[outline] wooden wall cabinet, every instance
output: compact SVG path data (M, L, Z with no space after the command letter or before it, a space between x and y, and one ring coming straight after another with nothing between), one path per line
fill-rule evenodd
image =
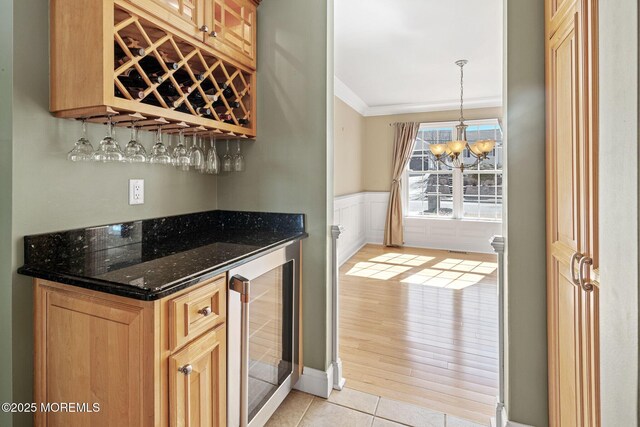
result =
M160 126L169 131L190 127L196 131L217 133L221 136L254 138L256 134L255 20L257 3L253 0L108 0L98 4L81 0L51 0L51 39L50 60L51 76L50 109L57 117L86 118L99 122L112 115L116 124L128 125L134 120L141 129L151 129ZM135 56L132 48L144 48L144 56ZM129 83L132 75L138 78L134 87Z
M225 274L157 301L146 302L107 294L39 279L35 280L35 397L36 403L73 402L99 405L99 411L80 413L37 411L34 423L39 426L74 426L97 425L141 426L226 426L226 278Z

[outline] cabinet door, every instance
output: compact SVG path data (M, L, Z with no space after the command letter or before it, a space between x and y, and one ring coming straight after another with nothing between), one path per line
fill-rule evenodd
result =
M226 426L226 326L222 325L194 341L178 352L169 357L170 382L169 387L170 411L170 426L199 427L221 427Z
M256 4L249 0L212 0L207 5L205 23L215 32L216 36L207 38L207 43L216 49L255 69L256 51Z
M548 43L547 54L547 77L549 128L547 138L547 183L548 235L547 268L549 360L550 424L563 427L582 426L583 384L581 372L582 288L573 281L570 260L573 254L582 250L584 244L583 227L583 204L582 136L580 130L580 55L578 31L579 15L575 11L570 13Z
M36 289L36 384L35 391L36 401L55 405L64 402L75 402L88 405L89 412L39 411L36 415L36 425L59 426L83 426L94 425L117 426L138 426L147 425L143 416L144 354L148 349L144 348L142 309L100 299L83 297L44 287Z
M587 67L589 43L584 16L584 2L547 0L547 47L546 51L547 79L547 290L549 373L549 413L551 426L572 427L599 426L597 353L598 341L598 289L587 290L575 281L577 262L572 264L572 256L577 252L597 259L597 250L593 244L594 222L593 214L595 169L591 164L594 140L591 132L593 116L588 106L591 100Z
M145 11L153 15L174 27L182 31L188 35L195 37L201 42L203 36L200 28L204 23L205 0L128 0L132 3L135 4Z

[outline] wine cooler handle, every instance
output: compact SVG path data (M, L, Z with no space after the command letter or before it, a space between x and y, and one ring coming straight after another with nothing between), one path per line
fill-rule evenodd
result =
M248 394L249 362L249 300L250 281L239 275L234 275L230 281L230 290L240 293L241 303L241 338L240 375L240 427L248 427Z
M580 285L585 292L589 292L593 291L593 284L589 282L585 279L585 266L588 270L590 265L592 265L593 261L590 257L585 256L580 259L578 269L579 279Z
M579 278L576 277L575 272L575 265L576 261L580 261L584 256L584 255L578 252L576 252L572 255L570 263L570 271L572 280L575 285L580 286L580 282Z

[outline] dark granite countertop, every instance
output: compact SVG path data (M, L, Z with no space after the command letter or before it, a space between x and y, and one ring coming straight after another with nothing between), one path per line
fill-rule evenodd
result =
M155 300L200 282L290 242L306 238L304 215L227 211L216 210L207 212L128 222L24 237L25 264L17 271L21 274L142 300Z

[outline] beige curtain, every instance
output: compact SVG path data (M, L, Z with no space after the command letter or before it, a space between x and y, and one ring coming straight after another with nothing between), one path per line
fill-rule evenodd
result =
M411 156L420 123L394 123L395 133L393 147L392 172L392 178L388 208L385 226L384 241L384 246L402 246L404 243L403 228L403 219L401 195L401 180L404 169Z

